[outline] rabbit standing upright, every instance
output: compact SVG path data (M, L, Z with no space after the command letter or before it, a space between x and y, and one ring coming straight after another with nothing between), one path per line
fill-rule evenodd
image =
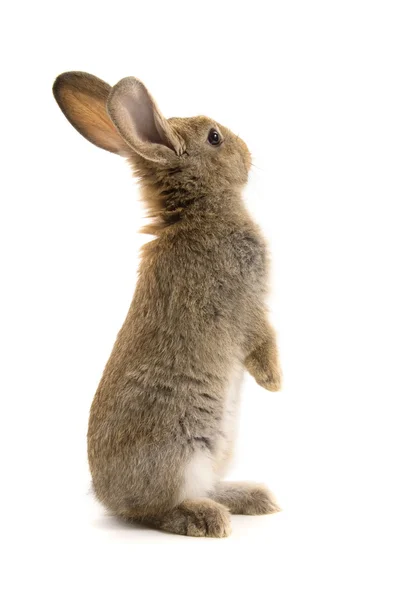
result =
M244 207L241 192L247 180L252 158L244 142L223 126L206 117L164 119L143 83L132 77L124 78L114 88L90 74L70 71L57 77L53 90L59 106L73 126L93 144L127 158L140 182L143 196L153 222L145 229L156 237L144 246L134 298L103 374L91 408L88 435L88 456L96 496L110 511L126 519L141 521L172 533L197 536L224 537L230 533L229 513L263 515L279 510L269 491L259 484L222 482L232 451L243 371L246 367L260 385L273 392L280 388L280 371L275 336L264 305L267 273L267 256L264 238Z

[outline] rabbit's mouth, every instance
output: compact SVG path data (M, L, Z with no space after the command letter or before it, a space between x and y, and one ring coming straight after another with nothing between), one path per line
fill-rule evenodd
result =
M245 142L244 142L237 134L235 142L239 145L240 151L244 166L247 172L249 172L251 168L252 164L252 157L250 152Z
M252 166L252 156L250 152L250 151L247 150L247 152L245 162L246 167L248 172L249 172Z

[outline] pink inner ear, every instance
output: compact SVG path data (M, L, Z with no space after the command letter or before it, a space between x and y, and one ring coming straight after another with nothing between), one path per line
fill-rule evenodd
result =
M141 88L139 83L131 90L131 94L124 94L121 100L130 117L136 134L140 141L161 144L171 147L162 131L161 127L157 127L155 109L153 104L146 91Z
M171 151L179 155L184 151L184 143L169 125L159 112L155 103L143 84L138 80L132 77L123 78L111 91L107 103L107 110L111 120L122 137L132 149L145 158L150 160L163 162L172 157Z

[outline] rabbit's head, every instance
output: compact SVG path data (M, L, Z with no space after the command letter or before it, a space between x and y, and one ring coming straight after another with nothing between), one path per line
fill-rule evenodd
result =
M68 72L59 76L54 83L53 91L60 108L73 126L85 137L97 146L128 158L143 184L164 210L175 212L179 207L179 203L193 203L198 198L211 196L220 198L226 191L239 189L246 183L251 163L251 157L246 145L240 138L218 123L204 116L188 118L164 118L145 86L134 77L123 78L114 88L92 75L81 72Z

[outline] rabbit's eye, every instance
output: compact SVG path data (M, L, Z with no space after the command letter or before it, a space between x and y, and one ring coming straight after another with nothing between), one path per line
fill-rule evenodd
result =
M208 135L208 142L212 145L219 145L221 142L221 137L217 130L215 129L211 129Z

